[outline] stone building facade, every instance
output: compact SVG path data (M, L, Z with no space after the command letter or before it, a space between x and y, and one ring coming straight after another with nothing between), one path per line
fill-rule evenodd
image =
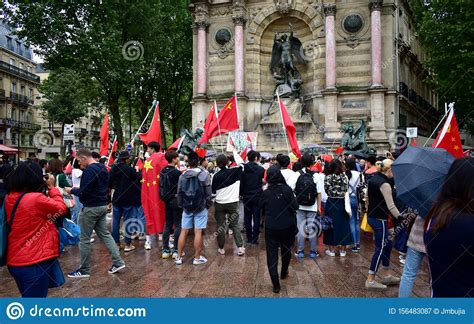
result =
M302 111L293 113L300 148L303 144L315 143L333 146L342 138L341 126L347 123L359 124L362 119L368 126L367 143L381 152L388 149L395 149L397 144L406 140L404 133L406 126L418 126L419 136L429 136L441 115L436 107L437 97L424 81L428 73L420 66L425 57L414 29L413 17L406 0L340 0L334 1L296 0L192 0L189 8L194 18L194 61L193 128L202 127L212 102L216 100L220 108L231 95L237 94L240 124L243 131L259 131L257 150L284 151L281 125L265 121L274 102L275 81L269 67L271 59L274 34L288 32L290 23L293 27L294 34L302 43L307 64L297 66L302 78Z

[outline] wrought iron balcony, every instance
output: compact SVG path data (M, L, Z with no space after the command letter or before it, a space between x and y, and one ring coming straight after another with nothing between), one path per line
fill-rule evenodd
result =
M4 89L0 89L0 100L4 100L6 96L5 95L5 90Z
M27 71L28 70L21 69L15 66L3 61L0 61L0 70L4 72L12 74L16 76L35 83L40 83L40 77L32 73Z

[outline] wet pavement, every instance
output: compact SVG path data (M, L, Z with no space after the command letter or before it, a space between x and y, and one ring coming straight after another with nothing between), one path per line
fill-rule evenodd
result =
M288 279L281 281L282 289L280 294L274 294L266 264L266 255L263 235L261 234L260 245L248 247L245 256L237 256L237 251L232 236L227 235L225 256L217 254L217 243L212 235L217 226L211 214L209 224L204 237L207 244L203 251L208 260L207 264L196 266L192 265L192 236L188 237L183 265L177 266L172 259L162 260L161 250L154 241L152 251L145 251L143 247L144 241L133 241L137 249L131 252L121 252L128 267L116 275L106 273L111 265L111 260L103 244L97 238L92 248L90 279L66 279L66 284L60 288L50 289L49 297L398 297L398 286L389 287L386 291L375 292L365 290L364 285L373 250L373 243L370 237L362 237L361 252L357 254L349 252L345 258L325 256L321 238L318 247L321 256L313 260L308 257L303 259L292 258L290 266ZM18 290L6 267L1 267L0 272L0 297L19 297ZM80 262L79 247L68 247L59 260L65 274L76 269ZM417 277L414 288L414 296L429 297L429 276L426 261ZM393 270L401 276L403 267L398 260L398 252L393 250L391 258Z

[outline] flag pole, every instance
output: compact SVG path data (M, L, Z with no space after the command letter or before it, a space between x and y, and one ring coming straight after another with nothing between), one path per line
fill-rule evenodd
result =
M112 148L107 160L107 165L109 168L110 164L110 159L113 153L113 150L112 152L114 144L117 139L117 135L115 135L114 140L112 146Z
M219 117L217 111L217 104L215 99L214 102L214 109L216 117L216 119L220 136L220 139L222 135L221 134L220 124L218 118L219 120ZM221 146L221 151L224 155L224 149L222 145Z
M290 154L289 144L288 140L288 136L286 130L285 124L284 123L282 109L279 94L277 88L276 92L278 103L280 109L280 113L282 121L283 129L285 136L286 143L287 147L288 154Z
M129 144L132 144L135 138L139 134L141 129L145 123L148 118L149 115L158 102L157 100L153 100L153 101L152 105L143 121L142 122L134 136L131 138Z
M438 129L448 115L449 111L452 109L454 109L454 106L451 107L451 108L447 110L445 108L445 113L443 117L438 124L423 146L425 148L429 141L431 139Z

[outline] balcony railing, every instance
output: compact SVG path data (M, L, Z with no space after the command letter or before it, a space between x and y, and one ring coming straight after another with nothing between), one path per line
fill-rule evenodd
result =
M86 128L80 128L80 134L83 135L87 135L88 132Z
M5 98L5 90L4 89L0 89L0 100L4 100Z
M40 83L40 77L32 73L27 71L28 70L21 69L15 66L3 61L0 61L0 70L4 72L9 73L14 75L32 82L39 83Z
M40 125L28 122L23 122L16 120L8 118L0 118L0 125L16 128L29 129L36 130L41 128L41 126Z
M90 132L92 136L97 137L101 136L100 135L100 132L95 130L93 130Z

